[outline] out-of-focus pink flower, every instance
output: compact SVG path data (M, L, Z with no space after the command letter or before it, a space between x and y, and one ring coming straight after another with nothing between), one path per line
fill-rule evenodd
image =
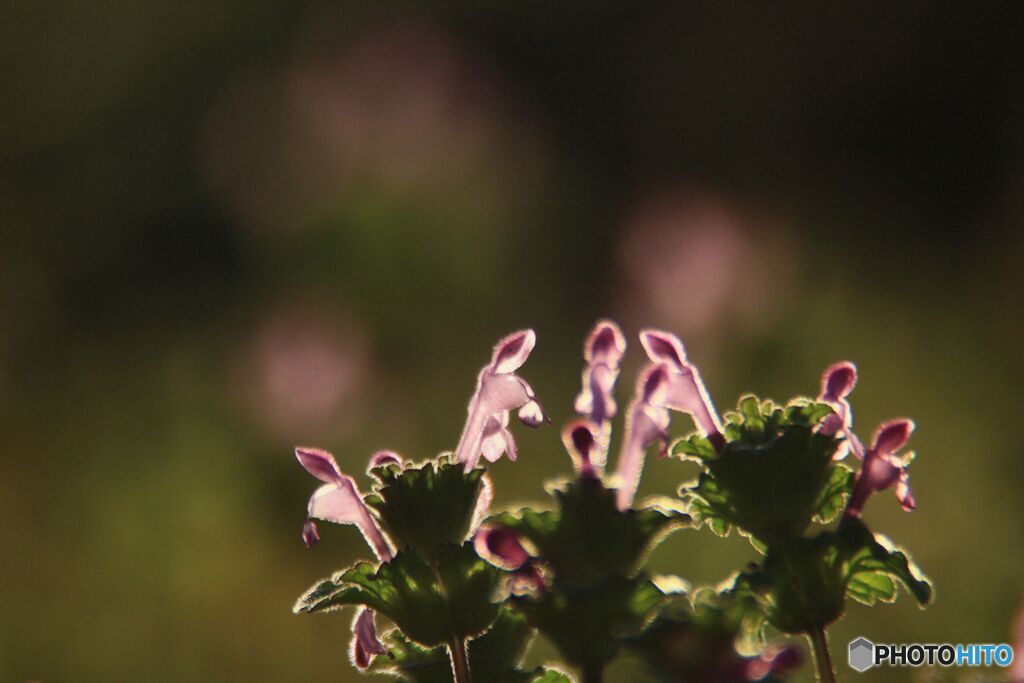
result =
M640 333L641 342L651 361L663 364L669 369L664 405L670 409L691 414L698 428L718 447L725 443L721 431L721 423L698 371L696 367L688 361L682 344L676 336L659 330L645 330Z
M747 681L758 681L771 674L785 675L799 667L803 661L803 657L799 649L791 646L775 648L768 648L758 656L747 661L745 665L745 677Z
M325 483L312 494L308 504L308 517L303 528L303 540L310 546L320 538L313 519L314 518L341 524L351 524L357 527L380 561L387 562L393 559L393 552L388 541L364 502L353 479L340 471L333 456L329 452L316 448L297 447L294 454L307 472Z
M467 420L455 452L455 461L464 464L466 472L475 468L481 455L491 462L495 461L505 453L514 461L517 456L515 441L508 427L510 410L517 409L520 420L529 427L537 427L546 417L529 384L514 373L525 363L536 342L535 332L529 329L511 334L499 341L494 350L491 362L480 371L475 392L469 404Z
M362 671L368 668L373 657L380 654L386 654L386 650L377 636L374 611L362 607L357 613L352 625L353 636L350 646L350 655L354 665Z
M626 284L618 294L618 305L630 319L623 322L654 321L693 342L707 344L738 326L744 329L764 329L778 317L780 309L792 303L798 271L798 244L785 224L762 208L746 206L701 187L686 185L658 189L641 200L627 219L618 254Z
M1015 657L1010 670L1010 680L1014 683L1024 681L1024 600L1022 600L1014 628L1014 635L1013 633Z
M907 469L913 457L912 453L901 456L897 454L904 446L909 439L915 424L909 419L901 418L882 423L875 431L871 446L866 453L845 513L846 517L860 517L867 500L875 493L893 487L897 498L905 511L912 511L917 506L909 486L909 476Z
M669 411L664 407L669 386L670 368L664 363L648 365L641 373L637 382L634 397L628 408L622 448L617 467L619 487L616 493L616 501L619 509L624 510L630 507L636 494L647 448L657 442L663 450L667 445L668 434L666 430L670 421Z
M857 370L855 365L847 360L830 365L823 374L818 400L829 405L835 412L825 418L820 429L821 433L828 436L840 434L844 437L844 442L834 457L838 460L845 457L848 451L852 450L859 459L864 459L863 446L858 437L852 432L853 420L852 410L847 398L857 383Z

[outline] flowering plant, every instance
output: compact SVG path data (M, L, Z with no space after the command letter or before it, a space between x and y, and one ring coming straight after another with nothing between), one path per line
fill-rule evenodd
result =
M574 476L549 488L553 506L491 513L492 483L482 463L520 456L509 422L512 410L527 427L540 427L547 418L529 383L517 374L537 342L531 329L502 338L479 375L456 450L415 465L388 450L372 455L367 471L374 484L365 496L325 450L296 448L298 462L323 484L311 496L302 535L308 546L319 541L316 519L357 526L375 555L314 584L296 603L295 612L321 612L356 606L350 657L357 668L415 682L567 682L573 668L585 682L601 681L606 665L624 652L643 659L651 681L781 681L801 662L797 648L767 643L767 628L810 638L820 680L834 680L824 629L843 614L847 597L869 604L894 600L901 582L923 606L931 600L932 588L903 551L870 531L860 517L871 494L893 487L905 510L915 508L906 473L913 454L899 455L914 428L908 419L893 420L878 427L867 450L855 434L849 397L857 378L853 364L839 363L826 370L817 399L797 398L783 406L752 396L741 397L737 410L719 418L698 371L675 336L649 329L639 336L648 361L639 373L627 407L615 471L607 470L613 423L619 412L614 393L627 341L616 323L601 320L585 340L582 385L573 405L579 417L562 428L561 441L572 461ZM670 533L705 526L723 536L736 527L763 556L717 589L690 590L680 577L653 576L644 568L647 554ZM679 496L635 501L644 461L651 445L660 453L699 463L700 478L680 488ZM564 665L529 668L522 663L534 633L540 633L559 649ZM691 415L696 432L672 442L668 431L673 412ZM379 636L376 616L385 617L393 627ZM861 464L857 472L841 462L850 452ZM814 531L812 525L834 524L836 528Z

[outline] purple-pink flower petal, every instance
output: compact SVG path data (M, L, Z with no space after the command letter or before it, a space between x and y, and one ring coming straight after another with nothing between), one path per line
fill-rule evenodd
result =
M576 397L574 407L576 412L587 417L598 425L616 416L617 408L613 392L619 371L619 366L626 349L625 338L617 324L609 320L601 320L595 326L586 339L584 346L584 357L587 364L583 372L581 392Z
M516 531L499 525L482 525L474 536L474 548L480 557L497 566L508 571L518 570L530 560L530 555L522 544Z
M857 381L857 370L855 365L847 360L831 364L823 373L818 400L829 405L835 411L823 420L820 431L823 435L830 436L841 434L845 441L836 452L835 459L839 460L844 458L851 449L859 460L864 458L864 447L852 430L853 418L852 410L847 398L852 391Z
M362 607L357 613L352 625L353 636L350 647L350 655L355 666L361 670L367 669L374 655L386 654L386 650L377 636L374 611Z
M666 390L665 407L690 414L698 427L717 447L724 442L721 423L696 366L688 361L682 344L676 336L666 332L655 330L643 330L640 336L642 344L652 362L665 364L670 371Z
M304 447L297 447L294 452L298 460L305 470L314 477L326 483L338 482L342 475L332 454L323 449Z
M538 426L544 419L543 411L528 383L513 373L525 362L536 342L533 330L525 330L505 337L496 346L490 363L480 371L476 389L467 409L467 420L455 452L455 461L464 464L466 471L475 468L481 455L492 461L507 453L512 460L516 455L515 442L507 428L509 411L518 409L520 419L529 426Z
M393 451L389 450L380 450L372 455L369 461L367 468L368 473L376 468L388 466L396 466L400 467L404 464L401 456Z
M667 429L670 419L668 411L664 406L671 371L665 363L651 364L643 371L638 379L634 397L628 408L622 449L620 453L617 469L619 487L616 493L617 505L622 511L630 507L637 491L647 449L651 444L658 443L664 448L667 444Z
M601 435L594 424L586 420L577 420L566 425L562 432L562 440L573 461L575 468L581 477L596 477L597 473L594 463L595 457L600 447L599 442Z
M341 473L337 468L333 457L325 451L305 449L296 449L296 455L303 454L298 461L314 476L320 478L317 473L326 471L324 467L318 466L325 462L333 464L337 474L336 478L315 490L309 500L307 511L308 517L334 522L338 524L354 524L377 556L383 562L389 562L394 556L383 532L360 495L354 479ZM309 541L319 537L314 524L311 528L306 525L303 529L303 540L309 545ZM308 457L309 452L313 454L313 458ZM306 463L313 463L313 469Z
M302 537L304 542L307 547L311 547L319 542L319 533L315 522L308 518L304 523L302 533Z
M910 489L907 468L910 457L902 457L897 454L906 444L914 428L913 421L902 418L883 423L876 429L871 446L866 453L845 513L849 517L856 517L860 516L867 501L872 494L894 487L896 496L905 511L913 511L916 507L916 502Z

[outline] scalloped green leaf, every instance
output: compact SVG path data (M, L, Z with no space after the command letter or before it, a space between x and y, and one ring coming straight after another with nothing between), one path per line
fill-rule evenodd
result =
M468 643L467 647L471 672L475 680L497 683L528 683L545 674L543 668L525 669L519 666L533 634L523 615L507 607L501 609L492 627L484 634ZM388 656L376 657L369 668L373 672L389 674L409 683L452 683L453 677L448 653L445 647L426 648L410 641L397 629L389 632L383 639Z
M613 489L606 489L598 479L581 479L554 493L558 510L538 512L527 508L515 513L501 513L490 520L515 529L537 549L541 559L553 569L555 589L584 590L602 583L615 576L633 576L652 547L669 533L689 523L690 517L677 511L658 507L618 510Z
M553 642L567 663L586 669L603 667L615 657L624 641L636 637L654 616L654 612L666 599L666 595L644 574L631 578L613 577L597 589L585 591L545 592L537 596L527 596L514 599L517 606L527 616L528 620Z
M461 465L447 462L436 463L429 461L420 466L406 466L403 470L393 466L375 468L372 473L380 482L374 493L365 497L365 502L376 512L385 530L398 548L412 549L425 558L431 558L437 547L446 544L461 544L468 537L486 472L479 468L466 473Z
M731 526L736 526L763 544L802 534L812 519L834 518L846 492L845 467L834 464L832 459L841 440L818 433L818 423L831 412L829 406L797 398L784 407L748 395L741 398L737 411L727 414L725 428L726 444L713 458L705 452L706 445L694 436L676 443L676 452L699 459L706 469L696 482L684 486L680 493L697 519L719 533L727 533Z
M427 562L414 552L400 551L392 561L376 568L368 563L362 562L319 582L298 600L294 612L321 612L355 604L371 607L389 618L411 639L425 646L441 645L453 637L471 637L483 632L494 620L499 606L490 601L499 584L501 572L478 557L470 544L438 546L434 560Z

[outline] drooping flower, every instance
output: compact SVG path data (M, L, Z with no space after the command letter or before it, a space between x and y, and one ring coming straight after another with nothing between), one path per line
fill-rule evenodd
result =
M835 412L824 419L819 432L827 436L841 434L844 438L844 442L837 452L835 459L843 459L851 449L859 460L864 458L863 446L858 437L852 432L853 420L852 409L847 398L857 383L857 370L855 365L847 360L830 365L823 374L818 400L831 406Z
M883 423L876 429L872 441L871 447L867 450L845 513L846 517L860 517L867 500L875 493L893 487L897 498L905 511L912 511L917 506L909 486L909 476L907 469L913 457L913 453L898 455L908 440L914 428L914 423L908 419L902 418Z
M669 371L664 403L665 407L690 414L693 418L697 426L716 447L720 447L724 442L721 423L697 369L687 358L683 345L675 335L661 331L648 329L641 332L640 337L643 346L652 362L664 364Z
M365 504L354 480L340 471L332 454L324 450L313 448L297 447L294 454L307 472L325 483L312 494L308 504L308 516L303 528L303 540L310 546L320 538L313 518L343 524L352 524L357 527L378 558L384 563L393 559L393 552L381 529Z
M573 461L575 468L581 477L589 478L598 476L598 471L595 466L594 461L599 457L603 459L603 455L598 455L602 450L599 441L602 436L598 429L592 422L585 420L577 420L566 425L562 431L562 440Z
M792 646L768 647L761 654L746 661L744 678L748 681L759 681L772 674L782 676L800 667L803 660L800 650Z
M362 607L357 613L352 625L353 636L350 646L350 655L354 665L362 671L368 668L374 655L386 654L385 648L377 636L374 611Z
M536 334L529 329L506 336L496 345L490 363L483 367L479 375L476 389L467 409L467 420L455 452L455 461L463 463L467 472L475 468L481 455L493 462L506 452L511 460L516 460L517 452L514 439L508 428L510 410L518 409L518 417L526 426L537 427L546 417L529 384L514 373L527 359L535 344Z
M660 444L662 450L667 447L670 416L665 404L671 371L666 364L659 363L647 366L641 373L637 382L634 397L628 408L622 448L619 457L617 468L619 487L616 493L616 502L621 511L631 506L637 490L647 448L654 443Z

